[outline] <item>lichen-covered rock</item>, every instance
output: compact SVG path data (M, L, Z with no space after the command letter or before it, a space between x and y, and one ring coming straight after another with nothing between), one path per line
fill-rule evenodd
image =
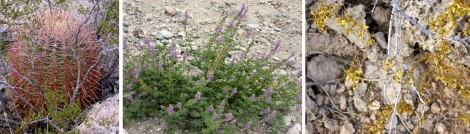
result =
M79 125L76 129L81 133L94 133L117 134L119 131L119 96L117 95L113 95L115 96L111 97L104 101L96 104L88 111L82 124Z

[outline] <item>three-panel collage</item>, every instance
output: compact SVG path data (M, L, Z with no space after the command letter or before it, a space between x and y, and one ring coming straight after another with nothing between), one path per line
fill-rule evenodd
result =
M0 134L217 134L377 134L466 134L470 133L470 0L0 0Z

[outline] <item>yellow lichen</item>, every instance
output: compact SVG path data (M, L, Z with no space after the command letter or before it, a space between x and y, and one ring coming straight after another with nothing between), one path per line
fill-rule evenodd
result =
M311 18L307 20L309 21L313 21L313 24L315 24L316 28L323 32L325 32L326 21L328 17L334 14L334 12L332 12L338 8L338 7L334 5L322 5L324 6L319 6L317 10L316 11L312 11L310 12ZM318 4L321 5L321 2Z
M351 64L349 69L345 71L346 75L345 81L351 80L352 82L352 88L355 92L358 81L363 81L363 72L361 68L359 62L358 64L357 58L354 58L354 60Z

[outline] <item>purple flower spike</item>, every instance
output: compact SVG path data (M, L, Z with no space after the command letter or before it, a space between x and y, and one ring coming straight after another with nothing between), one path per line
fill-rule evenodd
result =
M292 66L296 63L292 60L290 60L286 62L286 65L288 66Z
M215 113L213 113L212 118L214 120L218 118L218 115Z
M169 115L172 115L174 111L173 108L172 104L171 106L170 104L168 108L167 108Z
M276 115L276 111L272 111L272 113L268 116L268 120L269 120L273 119Z
M230 28L231 27L234 27L235 26L233 21L229 23Z
M233 120L231 121L230 122L231 125L236 125L236 120Z
M250 129L252 124L250 123L252 122L248 122L245 127L245 128Z
M123 49L127 49L128 48L128 44L125 40L123 43Z
M177 105L178 109L182 109L182 103L178 103Z
M218 39L219 43L223 44L224 42L225 44L225 40L224 37L219 37Z
M275 46L273 50L274 53L277 53L279 51L280 47L282 44L280 40L278 40L275 44Z
M183 60L185 61L187 59L188 55L185 51L182 55Z
M149 48L150 44L150 39L149 41L146 37L144 40L144 44L146 44Z
M128 97L128 100L131 104L134 100L132 95Z
M172 50L171 53L171 57L176 57L177 55L177 54L176 50Z
M271 87L267 89L265 93L267 95L271 95L273 91L273 89Z
M290 129L294 127L294 123L292 123L288 125L287 128Z
M294 51L292 51L290 57L288 58L290 58L294 57L297 53Z
M230 113L226 115L226 121L229 121L233 119L234 118L232 113Z
M255 95L253 95L249 98L253 101L257 100L256 99Z
M158 63L158 70L162 70L163 68L163 63Z
M245 59L245 55L242 51L242 54L241 52L239 58L241 62L242 61Z
M222 34L223 29L222 25L221 27L220 25L217 30L216 35L220 35L221 32Z
M201 98L201 94L198 92L195 96L196 101L200 100Z
M136 69L134 72L135 77L138 78L139 78L140 74L140 69Z
M263 115L268 113L269 111L270 113L270 107L267 108L262 111L262 113Z
M252 36L252 31L247 31L246 34L247 39L248 38Z
M148 64L145 63L143 66L144 69L147 69L148 65Z
M131 91L132 89L132 84L129 83L127 86L128 91Z
M214 109L212 105L208 107L207 106L207 111L210 112L212 112Z
M214 74L211 72L210 71L207 75L207 78L208 82L211 82L214 77Z
M302 105L300 104L299 103L296 107L296 111L300 111L302 109Z
M165 122L163 122L161 126L162 129L167 129L167 126Z
M233 96L237 93L237 89L235 87L233 90L232 88L231 96Z
M300 94L296 97L296 101L301 101L302 99L302 94Z
M183 15L183 22L181 23L185 24L188 24L188 20L191 18L188 12L186 11Z
M243 19L246 14L248 10L247 6L244 4L243 4L240 11L238 15L238 19L241 20Z

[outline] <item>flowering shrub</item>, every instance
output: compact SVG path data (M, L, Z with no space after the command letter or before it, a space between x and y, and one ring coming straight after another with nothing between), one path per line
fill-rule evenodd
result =
M257 131L265 124L270 126L269 131L275 133L287 128L282 121L282 116L286 115L295 104L301 104L299 83L290 76L278 75L274 71L287 64L292 64L291 58L296 54L294 53L287 59L278 61L270 60L272 56L278 53L282 43L278 40L270 52L263 54L250 54L250 48L256 44L249 40L251 33L242 34L237 32L246 15L248 9L244 4L239 13L235 14L226 13L211 36L201 49L196 50L190 45L193 39L189 34L182 44L180 48L173 44L165 44L159 45L147 40L140 44L135 44L135 48L141 53L134 57L129 53L132 49L129 44L124 43L126 61L132 61L125 64L125 98L124 106L125 120L154 116L165 119L161 127L171 132L181 129L192 131L200 131L204 133L217 132L236 132L249 129ZM187 24L188 14L183 15L183 24Z

